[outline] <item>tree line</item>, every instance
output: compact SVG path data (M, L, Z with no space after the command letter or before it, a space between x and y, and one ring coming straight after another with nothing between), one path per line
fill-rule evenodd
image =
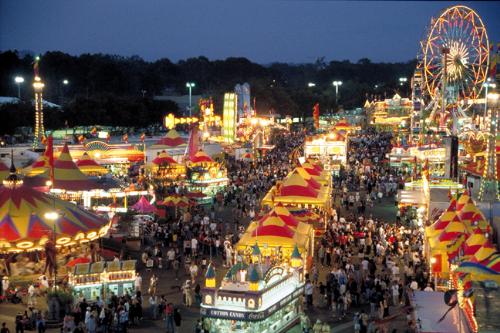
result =
M231 91L237 83L250 82L252 98L256 97L256 106L259 114L274 113L296 116L310 115L312 107L316 102L320 103L321 113L334 112L340 108L360 107L366 98L390 96L396 92L406 95L409 89L399 84L399 77L410 78L415 68L415 61L400 63L374 63L367 59L360 59L356 64L346 60L325 62L324 58L319 58L315 63L301 64L274 63L267 65L254 63L245 58L228 58L224 60L210 60L202 56L179 61L175 63L166 58L148 62L137 56L127 57L102 54L84 54L77 56L55 51L40 55L40 74L45 84L44 99L63 106L62 109L46 111L47 128L81 125L142 126L161 122L162 116L170 112L178 113L182 112L175 103L155 101L153 97L159 95L187 94L186 82L195 82L194 94L214 97L216 113L221 113L223 92ZM22 98L25 102L17 105L3 105L1 111L5 121L0 126L0 133L8 133L13 126L31 126L33 115L30 100L34 97L31 85L33 77L33 55L15 51L0 52L0 96L17 96L17 86L14 82L14 77L21 74L26 80L21 86ZM337 100L332 80L343 81ZM315 87L309 87L307 83L314 83ZM70 81L66 86L63 80Z

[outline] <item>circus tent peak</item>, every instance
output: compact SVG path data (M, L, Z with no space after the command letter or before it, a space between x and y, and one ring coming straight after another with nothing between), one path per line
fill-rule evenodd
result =
M169 165L173 165L178 163L165 151L163 151L154 159L153 159L152 163L158 166Z
M88 174L96 173L101 174L107 174L108 170L104 167L96 162L96 161L89 156L87 152L85 152L79 160L75 163L76 165L83 173Z
M67 144L65 144L58 158L54 163L54 174L52 187L55 189L59 189L76 192L81 191L86 191L100 188L100 185L88 178L77 166L73 161ZM45 172L34 177L26 177L25 179L27 184L34 187L42 187L46 186L47 181L51 180L50 170L46 170Z
M171 147L175 147L186 144L186 142L179 134L175 129L171 129L166 135L167 136L163 137L153 145L154 149L162 146Z
M214 162L212 158L205 152L201 149L193 156L189 158L192 163L212 163Z

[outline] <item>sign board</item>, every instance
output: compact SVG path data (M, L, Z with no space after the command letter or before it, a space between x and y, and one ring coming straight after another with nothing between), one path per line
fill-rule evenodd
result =
M293 293L286 296L278 302L273 305L265 310L261 311L241 311L225 310L213 308L209 308L203 307L200 310L200 314L204 317L224 319L230 320L245 321L258 321L263 320L285 306L292 301L297 299L303 292L303 286L299 286Z

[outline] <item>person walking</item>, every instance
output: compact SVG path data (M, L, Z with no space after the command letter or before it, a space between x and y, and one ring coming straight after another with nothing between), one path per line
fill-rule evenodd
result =
M165 309L165 314L166 332L169 333L175 333L174 314L174 308L172 303L168 303Z
M306 281L305 288L306 303L308 307L312 307L313 305L313 286L310 280L309 279Z

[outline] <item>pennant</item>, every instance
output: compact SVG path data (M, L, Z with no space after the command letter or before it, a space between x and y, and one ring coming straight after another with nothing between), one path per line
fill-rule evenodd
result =
M145 141L145 137L146 137L145 133L142 133L140 137L140 141L143 142Z
M96 136L97 134L97 128L95 127L93 127L91 131L90 130L90 134L93 136Z
M128 143L128 133L125 133L122 137L122 141L126 143Z

